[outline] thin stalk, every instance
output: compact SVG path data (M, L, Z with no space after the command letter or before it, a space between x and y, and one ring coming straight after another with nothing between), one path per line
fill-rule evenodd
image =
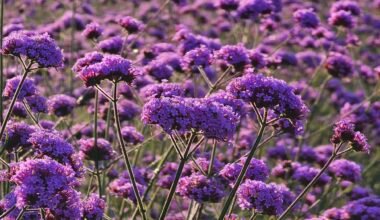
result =
M338 155L339 149L341 148L342 144L342 143L337 147L335 148L333 153L317 175L316 175L304 189L289 206L281 215L278 219L279 220L284 219L285 217L290 211L298 202L298 201L302 199L302 198L308 191L318 180L320 177L326 170L329 166L334 160Z
M105 135L105 139L108 139L109 138L109 134L111 122L112 112L112 106L110 103L107 111L106 127ZM112 89L113 91L113 88Z
M249 153L247 156L246 160L242 169L235 183L233 188L228 197L224 205L221 213L218 219L223 220L228 211L231 204L239 187L242 182L247 171L250 163L256 151L263 136L265 130L267 117L267 111L265 111L263 118L263 123L260 124L260 128L256 139L254 144Z
M16 219L17 220L21 220L26 210L26 208L23 208L20 212Z
M1 90L0 99L0 123L3 123L3 95L2 95L4 83L3 72L3 55L4 54L0 53L0 92ZM4 0L1 0L0 5L1 9L0 10L0 48L4 47L3 46L3 30L4 6Z
M117 82L114 83L113 92L113 98L112 102L113 102L114 113L114 117L116 125L117 134L121 151L123 155L125 164L126 164L129 175L132 185L133 189L141 215L144 220L146 219L146 216L142 201L138 190L135 178L133 171L132 166L129 159L124 142L121 131L121 125L119 117L117 102Z
M95 174L98 182L98 186L99 198L102 198L102 189L101 178L99 170L99 162L97 159L95 162Z
M5 212L0 215L0 219L2 219L12 212L16 207L16 205L13 206Z
M173 144L164 154L158 164L157 167L153 172L153 176L148 184L148 185L143 195L142 200L144 200L148 198L149 193L153 186L159 174L163 168L163 166L167 160L174 147ZM136 208L131 218L133 220L134 220L137 214L138 210L137 208ZM149 210L149 206L148 204L147 210Z
M20 92L25 81L32 65L34 63L30 62L28 66L25 68L24 69L22 77L20 82L16 89L16 90L9 106L9 108L5 118L2 124L0 132L0 138L3 137L4 132L7 124L9 120L13 110L15 104Z
M206 95L207 98L217 87L224 78L230 71L232 67L230 65L225 71L217 80L210 88L207 94Z
M160 220L164 220L170 206L170 204L173 198L177 185L182 173L184 166L186 162L189 157L190 147L191 149L191 144L193 141L195 137L195 133L193 132L190 137L186 147L185 151L183 155L184 157L180 161L175 177L170 189L169 193L166 199L159 218Z
M211 156L209 165L208 170L208 176L211 176L212 174L213 165L215 157L216 151L216 147L217 143L215 139L214 138L214 142L213 144Z

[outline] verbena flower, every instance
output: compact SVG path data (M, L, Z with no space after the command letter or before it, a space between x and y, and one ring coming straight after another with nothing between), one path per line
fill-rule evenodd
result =
M73 219L79 219L82 213L82 209L80 202L79 194L73 188L77 183L74 172L69 168L51 159L37 159L33 160L29 160L12 165L13 174L11 177L10 181L16 184L14 191L16 198L16 207L21 208L28 206L31 208L43 208L48 209L48 213L56 218Z
M63 55L61 49L57 45L55 41L46 33L42 34L38 34L34 32L20 31L16 31L18 32L13 32L8 36L4 40L2 49L2 53L6 55L20 56L24 56L29 59L37 63L41 67L63 67Z
M111 143L105 139L101 138L97 138L97 143L95 146L95 141L94 137L89 139L81 139L79 142L81 155L82 153L85 158L86 159L96 161L110 160L114 158L116 153L115 152L112 148Z
M131 120L135 117L140 113L140 108L137 104L132 101L123 99L118 102L119 116L121 121L127 120Z
M208 48L204 46L202 46L189 51L183 56L183 57L181 61L181 65L184 70L189 71L195 72L199 72L198 67L204 68L210 65L213 61L213 56L212 51Z
M256 159L252 159L248 167L245 177L247 179L262 181L266 181L269 175L269 170L268 166L264 163L264 161ZM236 163L234 163L226 164L223 169L219 172L220 176L227 180L229 183L231 187L233 187L242 169L245 162L246 158L242 158Z
M334 77L340 78L347 77L353 75L354 69L353 63L352 59L342 54L338 53L331 53L328 57L325 63L325 67L330 74Z
M144 136L139 132L138 132L136 128L132 126L124 126L121 131L123 139L124 139L125 143L135 145L143 142L144 140Z
M341 159L333 161L329 167L329 173L333 175L335 177L340 179L341 180L347 180L355 183L361 180L361 166L356 163L355 162L344 159Z
M143 72L146 74L151 76L158 81L162 81L163 80L168 79L172 76L173 72L173 68L167 63L162 61L163 60L154 60L151 62L143 68Z
M59 95L55 95L49 98L49 100L47 101L49 113L52 114L53 114L59 117L67 116L67 115L71 114L76 104L76 100L72 97L67 95L61 94L57 94Z
M182 133L195 129L202 132L206 137L219 139L220 140L228 140L232 137L238 122L239 118L232 110L231 108L207 99L200 99L176 97L168 98L164 97L160 99L152 99L147 103L145 104L141 115L142 119L145 124L158 124L168 133L172 133L173 129Z
M12 99L16 91L16 90L20 83L22 77L20 76L16 76L12 78L8 80L7 80L3 93L3 95L5 98ZM26 78L23 84L19 94L17 98L18 100L22 100L26 97L30 96L35 95L37 91L34 81L31 79Z
M215 59L221 64L223 68L227 68L228 66L232 66L238 71L239 71L243 70L246 65L250 63L248 51L244 46L239 44L240 45L228 45L224 46L219 50L215 52Z
M180 85L182 84L174 83L160 83L158 84L154 84L148 85L144 87L140 90L140 94L144 100L148 101L153 98L169 97L180 96L184 96L185 92L185 89Z
M243 184L239 186L237 194L237 203L241 209L253 209L257 212L266 215L279 215L287 206L288 199L285 197L289 195L289 189L283 186L274 184L274 183L267 184L263 182L254 180L247 179Z
M194 200L200 203L208 202L215 203L220 202L225 195L225 187L220 181L220 179L213 177L207 177L199 173L195 173L190 176L181 177L178 184L176 191L178 195Z
M320 21L318 17L314 11L312 10L314 9L299 9L293 13L293 16L298 23L303 27L310 28L315 28L319 26Z
M16 122L10 121L7 125L4 135L3 140L3 144L5 148L9 151L11 151L18 148L19 147L26 148L30 147L30 142L29 144L28 140L30 136L35 130L33 127L23 122Z
M333 26L343 27L349 29L353 29L356 23L356 22L352 14L351 13L344 10L340 10L332 13L331 14L328 20L328 23Z
M232 11L237 9L239 5L239 1L237 0L219 0L218 5L220 8L228 11Z
M140 31L144 28L144 24L140 21L134 18L129 16L124 16L126 17L123 17L118 21L120 25L121 26L130 34L132 34Z
M314 177L320 172L320 169L316 168L307 165L304 165L300 166L296 169L295 170L291 178L295 180L304 185L305 185L309 184ZM316 183L318 185L322 185L322 186L330 182L331 179L327 174L323 173Z
M103 219L103 217L106 205L105 201L102 199L96 194L90 194L89 197L82 201L83 211L83 217L87 219L99 220Z
M259 108L267 108L272 110L280 117L287 118L293 121L303 118L307 112L307 108L299 97L295 95L292 88L283 81L270 77L266 77L260 74L256 75L252 74L248 74L237 78L230 82L227 87L227 92L231 93L233 96L246 102L253 103Z
M97 46L102 52L107 53L114 54L118 54L121 52L124 43L122 38L118 36L116 36L100 41Z
M131 61L122 57L118 55L111 55L103 54L96 52L88 53L82 58L78 59L73 67L73 71L77 73L78 77L80 77L84 82L86 86L93 86L98 84L104 79L120 81L121 80L131 83L137 75L137 73L134 68Z
M92 23L87 24L85 28L82 33L83 36L88 39L96 39L100 37L101 36L103 32L103 28L97 23L96 22L92 22Z
M25 98L26 102L30 108L31 111L35 113L47 113L48 111L47 100L45 97L38 95L32 95L34 96L29 96Z
M330 12L331 13L337 12L342 10L345 11L349 12L353 15L356 16L360 16L361 12L360 6L359 6L357 2L348 0L344 0L342 1L334 2L331 7Z
M268 14L272 12L275 8L274 9L273 1L267 0L242 0L244 1L240 1L237 11L239 17L245 19L255 19L260 15Z

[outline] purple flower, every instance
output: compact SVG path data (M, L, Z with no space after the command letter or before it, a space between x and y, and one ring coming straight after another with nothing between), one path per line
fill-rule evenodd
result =
M232 11L237 9L239 5L239 0L219 0L219 2L218 6L222 9L229 11Z
M29 160L12 165L13 174L11 177L10 181L16 184L14 191L16 198L16 207L21 208L28 206L31 208L43 208L48 209L48 213L56 218L63 219L79 219L82 212L79 195L73 188L78 183L74 176L75 175L71 168L62 165L51 159L36 159L34 160Z
M201 47L188 51L183 57L181 61L181 65L184 70L189 71L195 72L199 72L198 67L204 68L203 69L211 64L213 60L212 51L206 47L205 46L201 46Z
M108 191L109 190L111 195L116 195L114 196L125 198L125 199L129 199L135 203L137 201L134 193L132 184L129 179L121 177L121 178L116 179L111 182L108 187ZM138 190L140 194L143 194L145 189L145 186L140 184L141 183L136 183L137 185Z
M96 39L100 37L102 35L103 29L98 23L94 22L87 24L85 28L82 33L83 36L88 39Z
M243 100L246 102L254 103L258 108L265 108L272 109L279 117L283 117L292 120L302 119L308 110L300 98L294 94L293 89L283 81L270 77L266 77L260 74L256 75L252 74L248 74L237 78L230 82L227 87L227 92L231 93L235 97Z
M141 133L137 131L135 127L129 126L124 126L121 131L123 139L124 139L125 143L135 145L143 142L144 141L144 137Z
M340 26L344 27L348 29L352 29L355 25L355 20L351 13L344 10L340 10L332 13L331 14L328 20L328 23L333 26Z
M253 158L250 163L248 167L247 172L245 176L246 179L262 181L264 181L268 178L269 174L269 170L267 165L261 160L255 159ZM245 162L246 158L241 158L237 163L233 163L227 164L224 167L219 173L221 177L222 177L228 181L231 187L233 187L242 169Z
M232 66L238 71L242 71L245 67L246 65L250 63L250 61L248 51L244 46L239 44L240 45L228 45L224 46L219 50L215 52L215 59L221 64L223 68L227 68L228 66Z
M50 98L47 103L48 103L48 109L50 114L53 114L59 117L67 116L67 115L71 114L76 104L76 100L72 97L67 95L62 94L58 94L51 97Z
M140 107L132 101L126 100L124 99L118 102L119 116L121 121L127 120L131 120L135 117L140 113Z
M190 176L181 177L178 183L176 191L178 195L194 200L200 203L208 202L212 203L216 203L220 202L225 195L225 187L218 178L212 177L207 177L199 173L195 173Z
M105 53L116 54L120 53L122 49L124 43L122 38L118 36L114 36L116 37L113 37L100 41L97 46L101 51Z
M132 65L131 61L122 57L118 55L105 55L95 52L88 53L82 58L78 59L73 67L73 71L83 80L86 86L93 86L99 84L102 80L106 79L119 81L122 80L131 83L135 78L137 73Z
M176 172L178 168L178 163L172 162L168 162L167 164L166 162L159 175L157 182L157 185L165 189L170 189L171 186L174 180Z
M176 97L168 98L164 97L160 99L152 99L147 103L145 104L141 115L142 119L145 124L159 124L165 132L170 133L175 129L181 133L195 129L202 132L206 137L219 139L220 140L226 140L231 139L236 128L239 117L235 114L233 112L231 108L207 99L188 98Z
M103 216L106 205L105 201L103 199L99 198L99 196L95 194L90 194L90 196L84 200L83 200L82 204L83 208L83 217L87 219L99 220L103 219Z
M301 164L297 162L293 162L289 160L285 161L281 161L281 163L277 165L272 169L271 174L273 176L278 178L287 179L292 176L295 172L301 165Z
M38 95L32 95L34 96L29 96L25 98L27 103L30 108L31 111L35 113L47 113L48 111L47 100L45 97Z
M18 100L22 100L26 97L30 96L35 95L37 91L34 81L31 79L26 78L23 84L19 94L17 98ZM22 77L20 76L16 76L8 80L5 86L3 93L3 95L5 98L12 99L16 91L16 90L20 83Z
M30 136L35 130L33 127L23 122L14 122L10 121L7 125L4 136L3 143L4 147L9 151L11 151L18 148L19 147L26 148L30 147L30 142L29 144L28 140Z
M26 118L27 116L27 112L24 106L21 102L16 102L13 109L12 114L14 116L22 118Z
M85 159L89 160L98 161L105 161L113 159L115 155L115 151L113 151L111 144L107 140L102 138L98 138L95 146L95 141L94 137L89 139L81 139L79 142L80 148L80 152L84 155Z
M325 63L325 67L330 74L334 77L340 78L347 77L353 75L354 70L353 63L352 59L342 54L338 53L331 53L328 57Z
M257 212L266 215L277 215L281 214L284 209L287 205L287 201L288 199L284 196L289 194L289 189L283 186L274 184L275 183L265 184L264 182L253 180L247 179L239 188L237 192L237 203L241 209L253 209Z
M333 3L333 4L330 10L330 13L338 12L342 10L350 13L355 16L360 16L361 12L361 10L357 2L348 0L343 0Z
M230 106L236 114L243 116L246 111L246 106L244 102L240 99L236 99L234 96L229 93L222 91L218 91L218 92L211 94L208 99L211 101L217 102L225 106Z
M368 197L353 201L346 205L342 207L342 211L343 209L345 213L348 213L348 219L377 219L380 214L380 198L376 196L371 196L373 197Z
M153 98L169 97L180 96L184 96L185 91L181 84L175 83L161 83L157 84L154 84L148 85L142 88L140 92L141 95L144 100L147 101L151 100Z
M360 132L355 132L354 138L352 139L350 144L353 149L354 150L358 152L364 152L369 153L370 149L370 147L368 143L367 144L367 139L364 134L363 134Z
M141 31L144 27L143 23L140 21L132 17L128 16L122 18L118 21L121 26L130 34L132 34Z
M333 161L329 167L329 171L332 175L341 180L345 180L350 181L355 183L361 180L361 167L357 163L344 159L341 159Z
M164 79L168 79L172 76L173 72L173 68L167 63L160 60L153 60L146 66L145 66L143 70L145 74L152 76L155 79L159 81L166 80Z
M354 125L352 122L345 120L343 120L336 123L335 123L333 131L334 132L332 137L331 138L332 143L337 144L341 142L351 141L354 137L355 136Z
M319 173L320 169L305 165L301 166L299 166L294 172L294 173L291 178L295 180L304 185L305 185L309 184L314 177ZM330 182L331 178L327 175L323 173L316 183L318 185L322 185L322 186Z
M293 16L298 23L303 27L310 28L315 28L319 26L319 22L320 22L318 17L314 11L314 10L310 8L308 9L300 9L293 13Z
M244 19L255 19L260 15L267 14L271 13L274 9L273 1L269 0L244 0L240 1L239 6L237 10L238 16Z
M13 32L8 36L4 40L2 49L2 53L6 55L20 56L24 56L29 59L36 62L39 66L43 68L54 67L63 67L63 57L62 52L55 42L47 33L39 34L32 32L20 31L16 31L18 32Z

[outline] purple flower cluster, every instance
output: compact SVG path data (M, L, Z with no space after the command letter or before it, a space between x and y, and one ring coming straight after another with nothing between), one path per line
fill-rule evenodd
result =
M256 159L252 159L248 167L247 172L245 176L246 179L261 181L265 181L268 177L269 173L269 169L267 165L261 160ZM237 163L233 163L227 164L224 167L219 173L221 177L222 177L228 181L231 187L233 187L237 178L239 175L242 169L245 162L246 158L241 158Z
M141 95L144 100L148 101L153 98L169 97L180 96L184 96L185 91L183 87L180 84L176 83L161 83L157 84L154 84L148 85L142 88L140 92Z
M77 183L74 172L69 168L50 159L37 159L33 160L29 160L12 165L13 173L14 173L11 177L11 182L15 183L14 193L16 197L16 206L21 209L26 206L33 208L44 208L48 209L50 214L55 218L64 219L78 219L81 217L82 211L79 195L73 188Z
M277 215L281 214L283 210L287 207L288 203L289 190L285 186L277 185L273 183L267 184L263 182L254 180L247 179L239 188L237 194L237 203L241 209L253 209L257 212L266 215Z
M143 23L140 21L132 17L128 16L124 17L119 20L119 24L130 34L132 34L141 31L144 27Z
M295 12L294 13L293 15L295 19L302 27L311 28L317 28L319 25L320 21L318 17L314 11L312 10L314 9L300 9Z
M250 103L254 103L258 108L267 108L273 110L278 116L294 120L302 119L308 110L300 98L294 94L293 89L283 81L270 77L266 77L260 74L256 75L252 74L247 74L243 76L235 79L227 85L227 91L235 97Z
M82 202L83 210L83 217L87 219L90 219L99 220L103 219L103 215L105 210L106 204L104 200L100 198L99 197L99 196L95 194L92 194Z
M341 159L333 161L329 167L329 172L335 177L341 180L346 180L352 182L357 182L361 180L361 167L357 164L354 162L344 159Z
M161 126L165 132L170 133L174 130L176 130L182 133L194 129L202 132L207 137L222 140L228 140L232 137L237 125L239 118L232 110L230 107L227 107L207 99L186 98L176 97L168 98L164 97L160 99L152 99L147 103L144 106L142 113L142 119L145 124L157 124Z
M28 140L30 136L35 130L33 127L23 122L12 122L12 121L8 123L8 124L5 131L3 143L4 147L9 151L11 151L18 148L19 147L26 148L30 147L30 142L29 144Z
M56 44L56 43L47 33L43 34L38 34L34 32L18 31L17 32L13 32L8 36L4 40L2 49L2 53L6 55L20 56L24 56L32 61L37 63L41 68L56 67L63 67L63 55L61 50Z
M63 117L68 115L72 113L73 110L76 105L76 100L72 97L67 95L61 94L51 96L47 103L49 113L55 115L59 117Z
M82 33L83 36L88 39L97 39L101 36L103 32L103 28L97 23L96 22L92 22L92 23L87 24L85 28Z
M88 53L82 58L78 59L73 67L73 71L77 73L79 77L83 80L86 86L93 86L99 84L102 80L107 79L112 81L114 80L118 81L122 80L130 83L134 80L136 76L136 72L130 60L125 59L118 55L111 55L103 54L96 52Z
M37 91L36 85L32 79L26 78L23 84L19 94L17 98L19 99L17 100L22 100L27 97L35 95ZM20 83L22 78L21 76L16 76L8 80L7 81L7 82L4 89L3 94L4 97L10 99L13 97L16 91L16 90Z
M121 131L123 139L124 139L125 143L135 145L143 142L144 140L144 136L139 132L138 132L136 128L132 126L124 126Z
M337 122L334 127L334 132L332 137L331 138L331 142L335 144L346 142L349 142L353 150L360 152L365 152L369 153L370 149L370 147L368 143L367 142L367 138L360 132L354 130L354 124L351 122L346 120L342 120L342 121Z
M110 160L114 158L115 154L110 143L106 140L102 138L98 138L96 141L96 146L94 137L89 139L81 139L79 142L80 147L80 151L86 159L95 161Z
M207 177L203 175L198 173L194 173L194 174L180 178L176 191L178 195L194 200L200 203L208 202L212 203L216 203L221 201L221 200L225 195L225 187L220 180L220 179L212 177Z

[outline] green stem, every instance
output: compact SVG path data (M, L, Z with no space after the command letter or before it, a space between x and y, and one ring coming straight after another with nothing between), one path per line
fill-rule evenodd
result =
M247 156L246 160L242 169L235 183L233 188L228 197L225 203L221 213L218 219L223 220L228 211L231 204L239 187L242 182L247 171L250 163L256 151L263 136L266 125L267 115L267 111L265 111L263 119L263 123L260 124L260 128L256 139L254 144L249 153Z
M297 203L298 201L302 199L302 198L308 191L318 180L320 177L326 170L329 166L334 160L338 155L339 150L341 147L343 143L342 143L337 147L336 148L331 156L326 163L319 172L310 182L304 189L289 206L281 215L278 219L279 220L284 219L285 217L290 211Z
M173 148L173 144L164 154L157 166L157 167L153 172L154 174L149 183L143 195L142 199L144 200L147 198L148 198L149 193L153 186L159 174L163 168L163 166L167 160L174 147ZM136 208L131 218L133 220L134 220L137 214L138 210ZM149 205L147 208L147 212L149 209Z
M213 165L215 157L216 151L216 147L217 143L216 140L214 140L213 147L212 146L212 151L209 165L208 170L208 176L211 176L212 174Z
M142 201L138 190L137 185L133 171L133 169L128 156L122 135L121 130L121 125L119 117L117 102L117 82L114 83L113 92L113 98L112 102L113 102L114 113L114 117L116 125L117 134L119 142L121 152L122 152L124 159L129 175L132 185L139 209L141 215L144 220L146 219L146 216Z
M193 141L195 137L195 133L192 133L187 144L185 151L183 155L183 159L181 159L176 173L175 178L170 188L169 194L168 195L166 199L159 218L160 220L164 220L166 215L168 211L175 192L177 185L182 173L184 166L186 162L189 157L190 147L191 149L191 144Z
M1 93L0 98L0 123L3 123L3 95L2 95L4 83L3 72L3 55L4 54L0 53L0 89ZM3 46L3 27L4 9L4 0L1 0L0 5L1 9L0 10L0 47L1 49Z
M95 167L96 173L95 173L98 183L99 198L102 198L102 189L101 178L99 170L99 161L96 160L95 163Z
M15 104L21 90L29 72L31 67L33 63L31 61L28 66L25 68L21 79L18 86L17 87L13 97L9 106L8 111L4 120L1 127L0 134L0 139L2 138L7 124L9 120L13 110Z

